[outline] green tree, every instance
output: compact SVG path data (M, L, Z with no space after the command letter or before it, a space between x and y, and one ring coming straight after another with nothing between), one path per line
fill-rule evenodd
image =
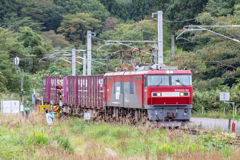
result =
M114 17L122 19L126 21L128 19L130 19L130 16L126 7L125 3L121 2L118 3L116 0L108 1L110 0L100 0L100 1L111 14Z
M58 32L62 33L66 38L66 39L77 47L78 47L80 43L84 43L86 39L86 32L87 30L91 30L93 31L97 29L102 27L101 22L100 20L93 18L91 14L83 13L78 13L74 14L66 14L68 15L64 16L64 19L61 24L61 27L59 27Z
M52 29L51 31L45 32L44 31L41 35L44 39L46 41L51 41L52 45L55 49L62 49L66 48L71 49L75 47L69 43L62 34L56 34Z
M71 14L82 13L87 13L92 14L93 18L95 18L100 20L103 22L109 17L109 13L101 3L97 0L67 0L69 1L63 0L54 0L54 4L61 6L65 9L67 13Z
M211 15L214 16L226 16L228 14L233 14L234 6L234 1L232 0L209 0L205 8L206 11L208 12L212 12ZM217 10L214 12L212 11Z
M15 86L18 81L16 77L16 70L13 63L11 62L10 55L11 50L13 49L16 44L16 39L13 35L13 33L9 31L2 28L0 28L0 50L0 92L5 92L9 90L12 91L16 91L16 88L18 87Z
M22 43L21 44L20 49L21 53L20 58L22 59L22 63L20 65L24 72L35 73L39 70L45 69L49 66L48 65L41 63L39 63L39 61L45 54L49 53L52 49L51 43L49 44L44 42L43 38L31 29L32 28L27 27L23 27L19 29L18 38L18 42Z
M61 23L63 19L63 15L67 14L66 13L66 11L63 7L59 6L56 6L56 5L52 7L52 8L45 12L44 13L41 20L44 24L44 28L45 27L43 30L43 31L47 31L54 30L56 32L59 27L60 27L60 23Z
M12 1L5 2L7 1L1 1L0 3L0 7L1 13L0 11L1 19L0 23L2 23L2 26L6 28L10 27L15 31L20 27L26 26L30 27L34 30L40 31L44 28L41 19L43 12L50 9L53 5L52 1L48 0L12 0Z
M133 6L131 17L133 19L136 21L143 20L147 15L151 14L150 10L155 6L156 2L157 1L151 0L132 0Z
M171 32L174 32L175 30L182 29L183 26L189 24L194 24L196 23L194 18L198 16L198 14L202 12L204 8L205 5L207 4L208 0L200 0L202 1L196 0L168 0L170 1L164 0L157 0L158 6L157 10L162 10L165 20L172 21L181 21L183 22L174 23L170 23ZM185 20L187 21L182 21Z

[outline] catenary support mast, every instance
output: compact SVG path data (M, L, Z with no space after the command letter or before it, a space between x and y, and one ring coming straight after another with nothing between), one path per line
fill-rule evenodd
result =
M83 54L83 76L86 76L86 54Z
M158 11L158 47L160 51L158 51L158 62L159 66L162 65L163 65L163 23L162 19L163 21L162 17L163 13L162 11Z
M72 49L72 76L76 76L76 49Z
M92 60L91 55L91 30L88 30L87 33L87 75L91 75L91 60L92 62L91 58Z

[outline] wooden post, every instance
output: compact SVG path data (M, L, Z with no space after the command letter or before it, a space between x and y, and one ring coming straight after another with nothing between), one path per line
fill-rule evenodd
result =
M231 118L229 118L228 129L230 132L231 124Z
M235 132L235 123L233 121L232 126L232 132Z

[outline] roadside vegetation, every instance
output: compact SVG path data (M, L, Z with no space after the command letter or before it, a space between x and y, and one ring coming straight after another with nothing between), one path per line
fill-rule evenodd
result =
M173 130L153 128L147 128L143 126L133 126L93 122L86 122L75 117L62 121L63 120L54 119L54 125L52 130L49 130L45 120L45 116L41 116L33 112L30 116L28 120L19 118L21 116L12 116L0 115L0 158L5 159L113 159L164 159L168 158L173 159L189 159L196 157L199 159L236 159L239 155L239 148L231 145L229 143L237 137L233 134L226 133L223 137L221 132L212 134L204 134L197 136L190 135L181 130Z
M192 117L207 118L222 119L227 119L231 118L231 119L233 118L233 114L232 112L228 112L224 113L223 111L219 112L221 111L210 111L206 112L203 112L205 113L199 112L193 112L191 116ZM234 115L235 120L239 120L240 119L239 117L239 113L236 115Z

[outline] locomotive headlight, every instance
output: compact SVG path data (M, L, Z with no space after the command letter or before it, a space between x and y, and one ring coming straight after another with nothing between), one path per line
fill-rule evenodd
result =
M162 93L160 92L155 93L157 92L151 94L153 95L151 96L156 97L161 97L162 95Z
M184 96L184 93L182 92L181 91L180 96Z
M170 74L174 73L174 70L166 70L165 73L167 74L171 73Z
M188 113L188 109L184 109L184 112L187 113Z

